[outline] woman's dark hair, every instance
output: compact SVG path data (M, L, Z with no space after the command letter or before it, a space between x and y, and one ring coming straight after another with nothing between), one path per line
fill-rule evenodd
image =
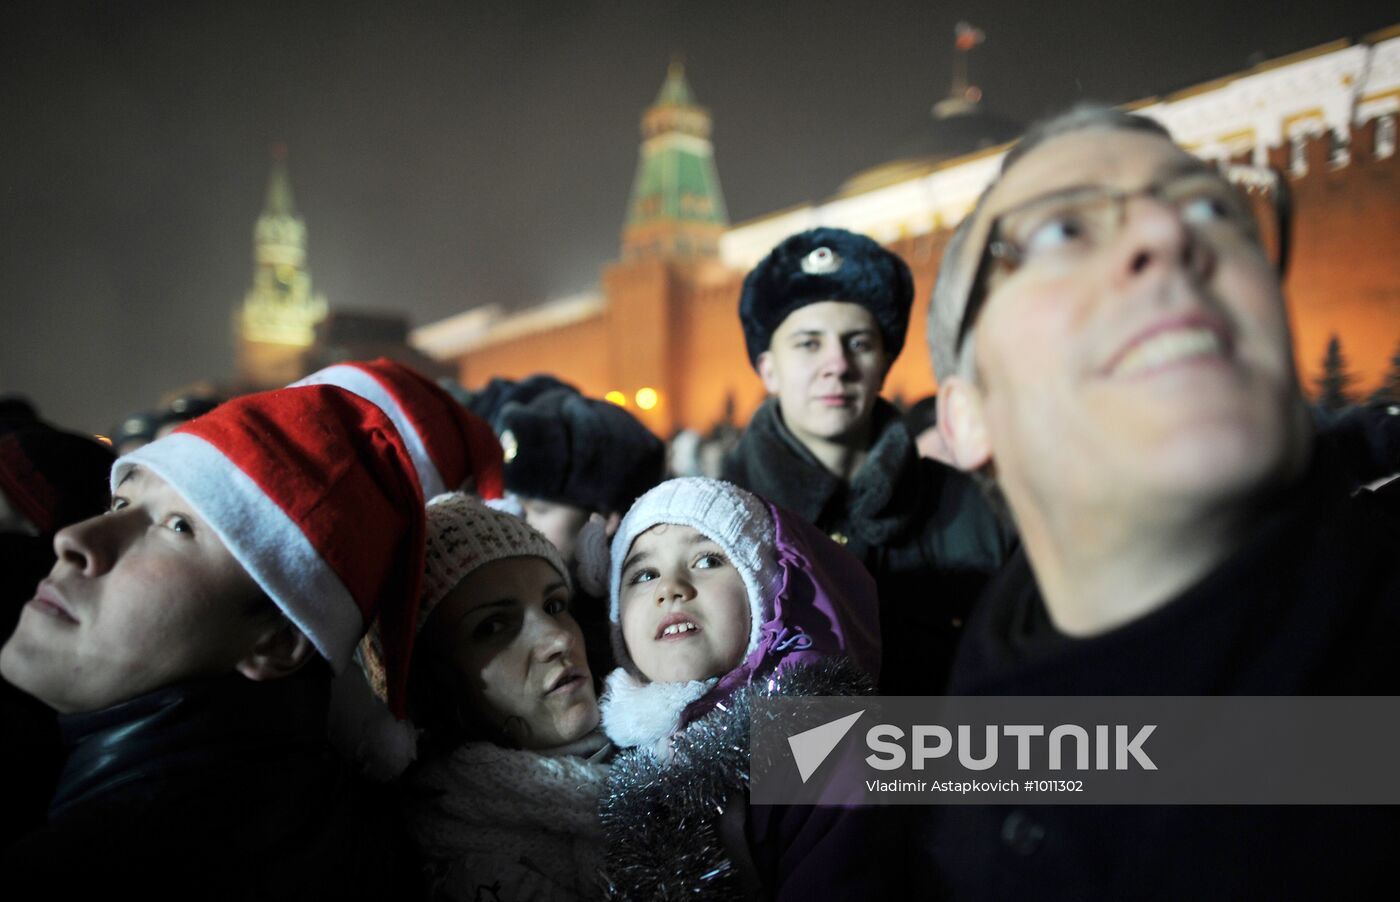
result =
M450 678L429 661L430 654L415 654L411 664L408 691L408 714L414 724L424 731L423 742L446 751L470 741L486 741L505 748L522 748L521 735L528 735L528 724L520 717L510 717L499 725L464 706L463 694Z

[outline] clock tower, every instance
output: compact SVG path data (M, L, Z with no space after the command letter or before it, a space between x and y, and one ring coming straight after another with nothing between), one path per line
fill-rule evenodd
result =
M279 387L302 377L304 354L315 340L315 326L325 319L328 307L324 296L313 293L310 273L306 267L306 225L295 209L287 168L285 147L275 147L266 201L254 229L254 280L235 319L239 379L251 389Z
M715 166L710 138L712 123L709 112L696 103L679 60L673 61L655 103L643 114L641 152L623 234L622 253L624 260L717 258L719 237L729 224Z

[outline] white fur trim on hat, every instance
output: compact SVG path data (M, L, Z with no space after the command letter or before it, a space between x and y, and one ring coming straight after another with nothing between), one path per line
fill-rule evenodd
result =
M194 508L194 512L216 532L229 551L268 596L307 637L337 673L346 666L363 629L363 617L350 592L293 520L250 478L215 446L198 436L176 432L119 458L110 472L113 493L132 468L140 465L169 484Z
M754 495L732 484L720 480L697 477L684 477L663 482L639 498L623 519L613 539L610 566L610 621L619 624L622 567L633 543L644 531L661 524L677 524L691 527L717 543L741 575L747 591L750 608L750 638L744 657L758 647L764 615L764 601L776 592L782 573L775 554L776 533L772 518L765 504Z
M648 746L663 754L669 738L679 728L681 716L686 707L704 695L717 682L717 678L683 682L645 682L619 667L607 676L605 691L600 703L603 730L611 741L620 747Z
M353 764L358 773L375 782L385 783L398 778L417 757L418 732L412 722L395 718L371 686L362 667L354 666L347 668L332 680L331 698L327 722L328 740L345 760Z
M524 507L519 496L508 492L498 499L489 499L484 501L485 505L490 509L515 516L522 519L526 516Z
M352 364L337 364L325 368L287 387L295 387L323 384L338 386L372 403L388 417L398 431L411 458L425 498L431 498L448 490L424 443L420 433L393 393L369 372Z

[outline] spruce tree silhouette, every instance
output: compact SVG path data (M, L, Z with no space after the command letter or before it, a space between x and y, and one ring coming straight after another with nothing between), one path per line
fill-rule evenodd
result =
M1342 351L1339 337L1334 332L1329 341L1323 363L1323 372L1315 381L1317 401L1322 407L1332 410L1339 410L1356 402L1350 391L1357 377L1349 371L1346 359Z
M1389 368L1371 397L1372 402L1388 401L1393 402L1400 402L1400 343L1397 343L1396 349L1391 358Z

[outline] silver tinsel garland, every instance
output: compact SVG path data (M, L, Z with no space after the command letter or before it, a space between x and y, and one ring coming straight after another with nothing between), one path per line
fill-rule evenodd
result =
M726 807L747 794L750 769L750 720L753 698L869 695L874 692L872 680L846 658L831 658L808 664L795 665L770 678L756 681L683 730L674 739L672 760L663 762L648 748L629 748L616 756L599 806L606 847L605 884L610 898L629 900L728 900L744 898L739 871L720 838L719 820Z

